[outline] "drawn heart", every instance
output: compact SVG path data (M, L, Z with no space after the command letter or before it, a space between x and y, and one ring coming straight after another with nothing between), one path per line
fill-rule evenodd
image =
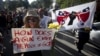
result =
M83 9L79 16L80 16L80 19L84 22L86 22L88 20L90 12L90 8L88 7L84 9Z
M66 20L68 16L59 16L58 15L57 20L60 25L64 20L65 18Z
M90 12L85 12L87 13L83 13L79 15L81 20L84 22L86 22L88 20Z

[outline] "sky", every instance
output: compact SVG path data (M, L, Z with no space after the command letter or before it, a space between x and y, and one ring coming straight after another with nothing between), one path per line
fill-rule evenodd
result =
M37 1L35 0L28 0L29 2L30 3L34 1Z

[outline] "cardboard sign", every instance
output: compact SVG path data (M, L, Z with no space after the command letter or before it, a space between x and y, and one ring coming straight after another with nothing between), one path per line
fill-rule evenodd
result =
M13 47L13 52L16 53L26 52L31 51L44 50L50 50L52 46L52 42L55 32L51 29L43 29L29 28L13 28L12 31Z

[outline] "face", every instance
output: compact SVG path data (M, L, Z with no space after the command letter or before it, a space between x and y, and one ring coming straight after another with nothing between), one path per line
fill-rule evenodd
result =
M28 23L30 27L31 28L35 28L37 22L36 18L30 17L28 21Z
M43 9L39 9L38 14L39 12L40 17L43 16L44 12Z

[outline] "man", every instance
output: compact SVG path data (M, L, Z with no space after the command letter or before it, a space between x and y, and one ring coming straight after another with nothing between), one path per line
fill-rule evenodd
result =
M48 14L47 11L45 9L41 8L38 10L38 13L40 17L40 26L41 28L48 28L48 23L51 21L51 18L47 14ZM46 14L46 15L45 15Z
M83 50L84 46L89 40L90 35L90 31L91 29L87 27L85 28L80 28L78 31L78 41L76 41L77 48L79 53L81 53L81 50Z

